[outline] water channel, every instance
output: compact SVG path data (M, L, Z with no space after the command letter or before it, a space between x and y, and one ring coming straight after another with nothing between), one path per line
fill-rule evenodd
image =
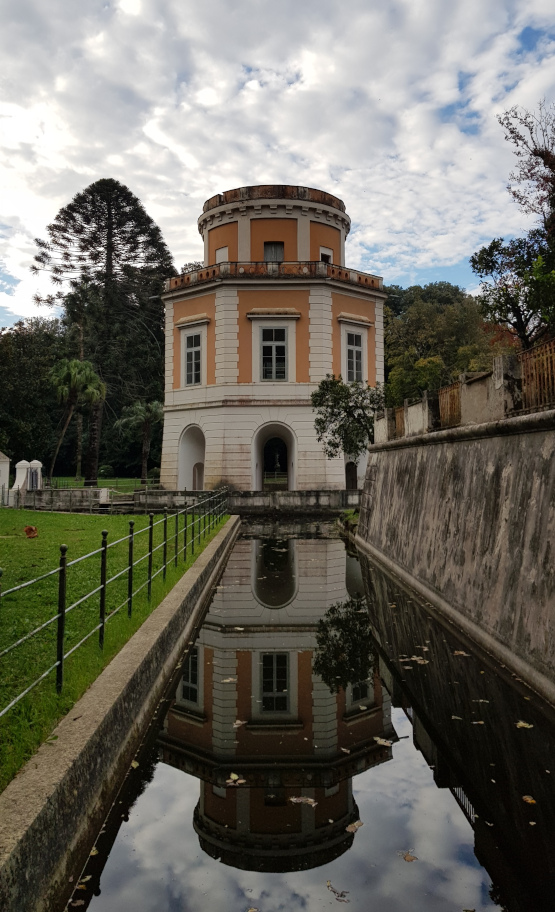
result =
M106 821L68 907L103 912L315 912L348 903L352 912L454 912L504 909L508 912L543 912L555 908L555 719L552 711L507 670L482 653L393 579L362 557L358 560L330 525L310 529L244 526L198 634L182 661L170 692Z

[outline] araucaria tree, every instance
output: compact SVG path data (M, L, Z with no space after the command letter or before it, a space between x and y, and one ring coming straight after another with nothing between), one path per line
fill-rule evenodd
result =
M541 100L536 113L514 106L497 118L505 131L505 139L512 144L518 164L510 176L509 191L524 213L537 215L537 226L524 238L513 239L505 243L503 238L497 238L473 255L470 261L473 271L483 280L481 301L485 317L495 323L504 323L512 328L524 348L555 334L555 104L548 105Z
M315 426L318 441L322 443L325 454L332 458L344 453L355 459L359 457L373 440L374 420L376 412L384 408L384 398L383 389L378 385L375 389L361 382L344 383L341 377L328 374L311 396L312 407L316 411Z
M47 229L47 240L37 240L39 251L35 258L34 271L47 270L58 291L36 301L63 305L65 323L78 329L72 336L77 342L79 357L89 359L107 386L106 419L103 423L104 440L109 438L114 422L124 409L140 399L151 401L163 399L163 307L160 296L165 279L176 273L171 256L158 227L149 216L138 198L124 185L113 179L98 180L75 196L69 205L62 208ZM102 411L97 408L89 435L88 481L95 481Z

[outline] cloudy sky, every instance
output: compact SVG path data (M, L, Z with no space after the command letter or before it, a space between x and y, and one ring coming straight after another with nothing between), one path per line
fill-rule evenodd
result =
M468 266L468 256L494 236L517 234L530 225L504 189L514 160L495 116L515 104L534 109L539 99L555 101L555 12L550 0L275 0L0 0L0 325L41 312L32 302L32 294L46 285L29 274L37 236L74 195L99 177L113 177L128 185L158 223L178 265L202 255L196 220L206 197L245 184L276 182L321 187L343 198L353 221L346 257L349 265L384 275L386 283L412 284L445 279L472 289L477 283Z

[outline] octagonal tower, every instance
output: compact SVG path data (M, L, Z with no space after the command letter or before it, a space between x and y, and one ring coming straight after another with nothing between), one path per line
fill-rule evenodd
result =
M212 488L224 482L240 490L318 490L362 487L366 459L356 464L347 455L327 460L316 438L310 395L327 373L341 374L345 380L383 381L383 283L380 277L344 267L344 246L351 225L343 201L323 191L305 187L264 185L239 188L214 196L206 202L197 224L205 249L204 267L168 280L164 296L166 311L166 383L162 483L173 490Z

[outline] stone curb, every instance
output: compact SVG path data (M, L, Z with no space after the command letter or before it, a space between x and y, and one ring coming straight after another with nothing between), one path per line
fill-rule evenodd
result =
M99 826L114 798L177 662L218 578L239 531L240 517L232 516L187 572L111 662L55 729L56 741L44 743L0 796L0 909L4 912L44 912L58 906L71 891L69 875L85 862Z

